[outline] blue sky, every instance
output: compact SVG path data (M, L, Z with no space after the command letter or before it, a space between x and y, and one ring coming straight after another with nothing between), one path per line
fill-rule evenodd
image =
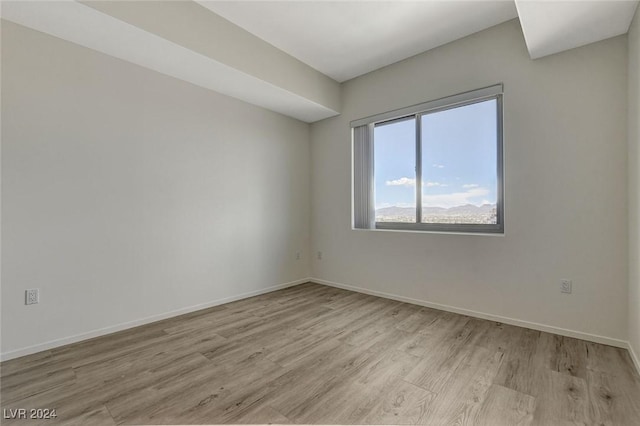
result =
M495 204L497 183L496 126L496 100L491 100L422 116L423 206L450 207L467 204ZM415 206L415 119L376 126L374 133L375 185L376 208L391 206Z

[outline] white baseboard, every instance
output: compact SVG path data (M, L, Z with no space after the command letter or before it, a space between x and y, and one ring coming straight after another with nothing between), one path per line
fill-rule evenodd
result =
M522 327L575 338L622 348L630 348L629 342L623 340L556 327L492 314L436 303L426 301L367 289L360 287L338 283L316 278L310 278L309 281L316 283L344 289L389 299L427 307L493 321Z
M627 342L627 348L629 352L630 356L633 361L637 371L640 376L640 358L636 352L635 352L633 347L630 342Z
M100 336L147 324L168 318L204 309L263 294L309 282L309 278L305 278L294 281L269 287L262 289L208 302L179 309L168 312L139 319L82 333L75 335L57 339L31 346L1 353L0 354L0 361L4 361L15 358L36 353L54 348Z

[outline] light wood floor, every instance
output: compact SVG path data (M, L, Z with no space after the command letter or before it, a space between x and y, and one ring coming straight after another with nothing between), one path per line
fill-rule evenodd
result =
M55 408L59 418L39 423L68 425L266 423L486 425L640 425L640 380L625 350L309 283L10 361L1 364L1 408ZM31 424L26 420L6 421L2 424Z

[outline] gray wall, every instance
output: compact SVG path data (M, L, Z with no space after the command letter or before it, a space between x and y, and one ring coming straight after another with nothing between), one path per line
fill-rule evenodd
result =
M22 349L52 341L79 338L103 329L150 318L308 277L309 273L309 125L4 21L2 28L2 354L16 355ZM41 304L24 306L24 289L41 288ZM302 251L303 260L295 261L296 250Z
M504 317L585 337L623 345L627 337L627 90L627 37L622 36L533 61L529 58L518 20L514 20L344 83L342 115L311 125L312 174L312 251L323 251L323 260L313 259L312 275L319 279L479 313ZM351 195L350 138L349 121L371 115L498 83L504 82L504 127L506 232L504 236L452 235L350 230ZM573 279L573 295L560 294L560 279Z

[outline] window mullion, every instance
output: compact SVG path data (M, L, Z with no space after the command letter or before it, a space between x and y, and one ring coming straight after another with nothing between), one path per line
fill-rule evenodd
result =
M422 148L421 139L421 115L416 113L415 119L416 137L415 135L416 143L416 162L415 160L416 168L416 183L415 185L416 189L416 223L422 223L422 157L421 152Z

